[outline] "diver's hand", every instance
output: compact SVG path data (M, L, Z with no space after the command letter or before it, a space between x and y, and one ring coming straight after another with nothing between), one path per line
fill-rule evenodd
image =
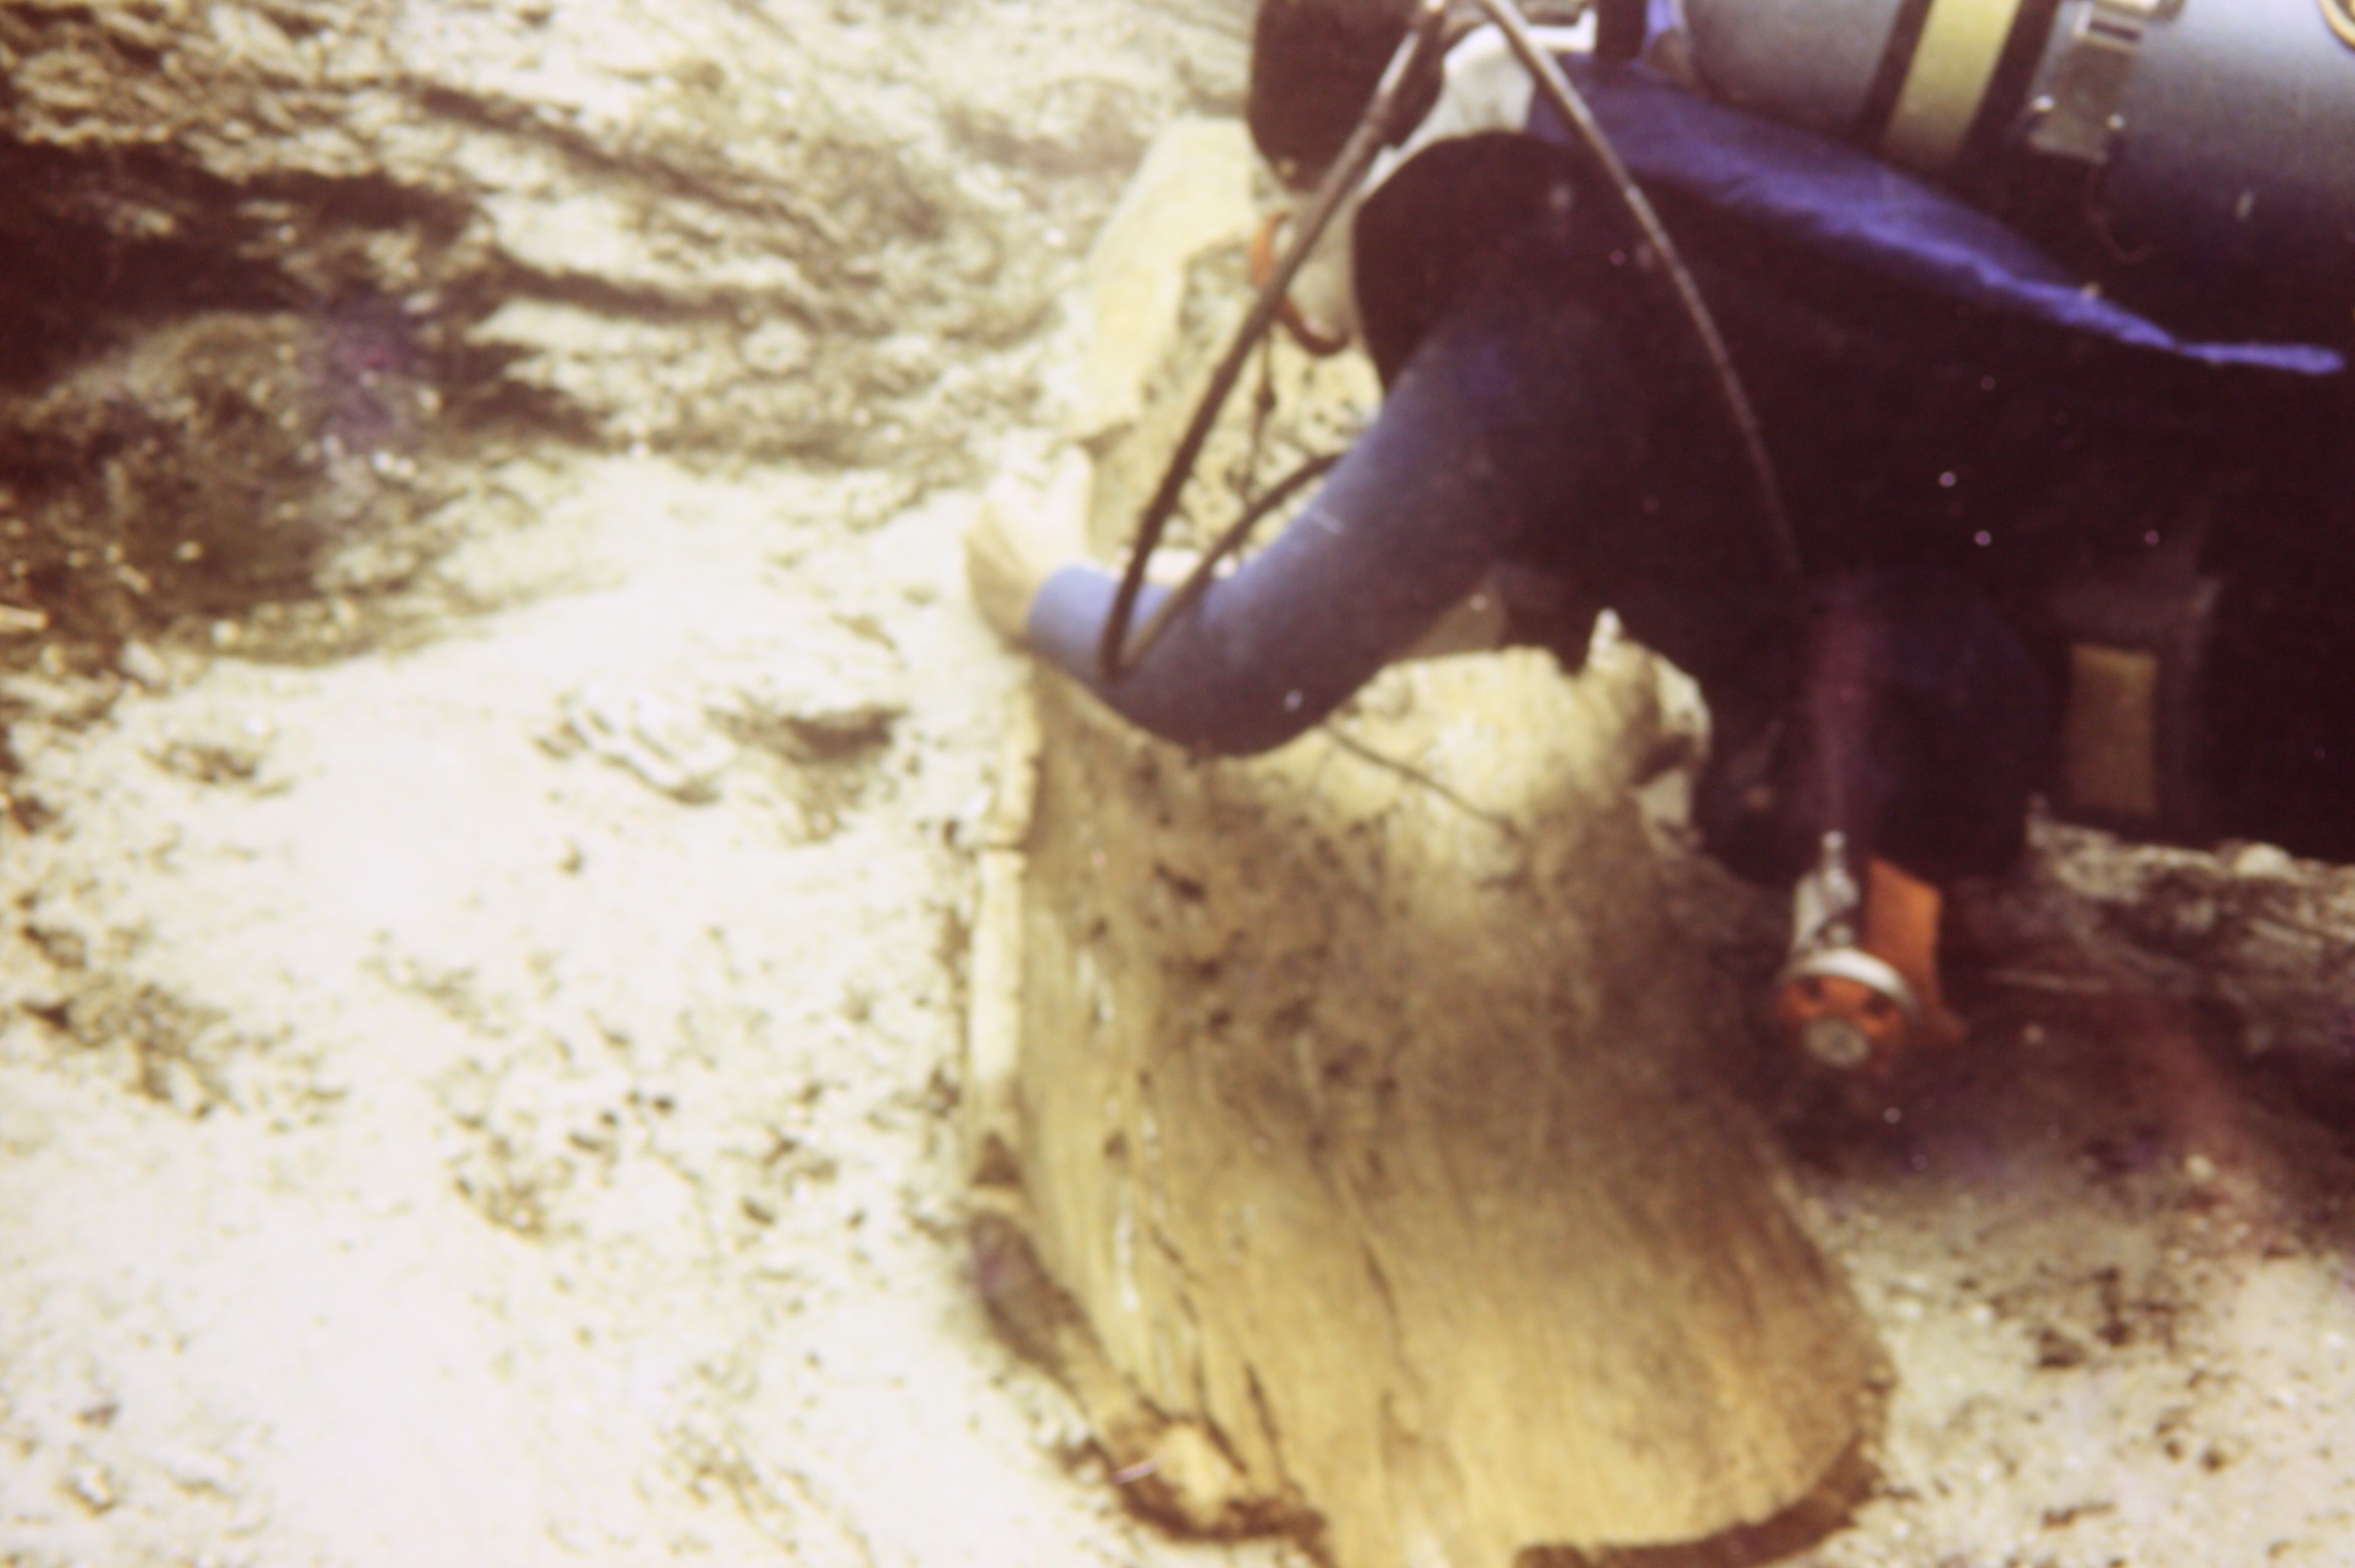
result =
M990 486L964 538L967 579L976 606L985 620L1004 639L1018 645L1023 641L1031 603L1047 580L1061 568L1086 560L1085 510L1089 475L1086 459L1076 455L1059 470L1043 495L1035 495L1017 483L1002 481Z

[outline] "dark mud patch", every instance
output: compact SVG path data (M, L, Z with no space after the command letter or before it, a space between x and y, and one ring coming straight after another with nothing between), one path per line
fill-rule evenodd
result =
M0 663L20 664L52 632L69 667L110 659L125 642L246 619L271 606L374 590L411 579L432 551L418 522L441 500L420 462L442 408L425 355L397 312L370 304L323 315L209 312L158 328L32 395L0 400L0 546L7 557L0 608L18 639L0 645ZM361 618L348 603L308 616L267 616L246 644L351 644Z

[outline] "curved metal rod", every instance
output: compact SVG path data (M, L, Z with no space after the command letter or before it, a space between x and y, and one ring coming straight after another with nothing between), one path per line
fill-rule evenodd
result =
M1397 106L1422 69L1442 48L1448 0L1421 0L1412 27L1384 70L1370 106L1321 183L1305 218L1212 376L1152 498L1145 508L1096 652L1101 677L1109 684L1121 680L1151 643L1147 635L1131 639L1129 633L1148 559L1158 544L1202 448L1251 352L1282 308L1293 281L1327 227L1391 137ZM1195 571L1205 581L1221 551L1213 550ZM1156 615L1151 632L1168 623L1167 613ZM1226 538L1241 539L1232 528Z
M1765 521L1775 568L1796 595L1802 582L1800 557L1776 475L1752 405L1712 315L1646 196L1633 178L1583 100L1553 59L1536 39L1513 0L1470 0L1499 30L1553 108L1583 142L1629 218L1655 253L1710 366L1728 417L1744 451Z

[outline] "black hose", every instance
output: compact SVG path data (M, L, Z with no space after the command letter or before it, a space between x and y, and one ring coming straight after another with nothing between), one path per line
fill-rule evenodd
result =
M1246 507L1241 517L1208 549L1189 572L1136 631L1128 667L1157 641L1169 624L1203 595L1220 561L1239 548L1260 520L1289 500L1304 487L1338 464L1342 453L1329 453L1306 459Z

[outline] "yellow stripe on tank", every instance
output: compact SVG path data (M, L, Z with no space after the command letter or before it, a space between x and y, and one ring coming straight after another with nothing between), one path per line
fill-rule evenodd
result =
M1923 30L1883 138L1883 149L1893 160L1924 172L1938 173L1951 165L1958 155L1984 98L2021 4L2021 0L1933 0Z

